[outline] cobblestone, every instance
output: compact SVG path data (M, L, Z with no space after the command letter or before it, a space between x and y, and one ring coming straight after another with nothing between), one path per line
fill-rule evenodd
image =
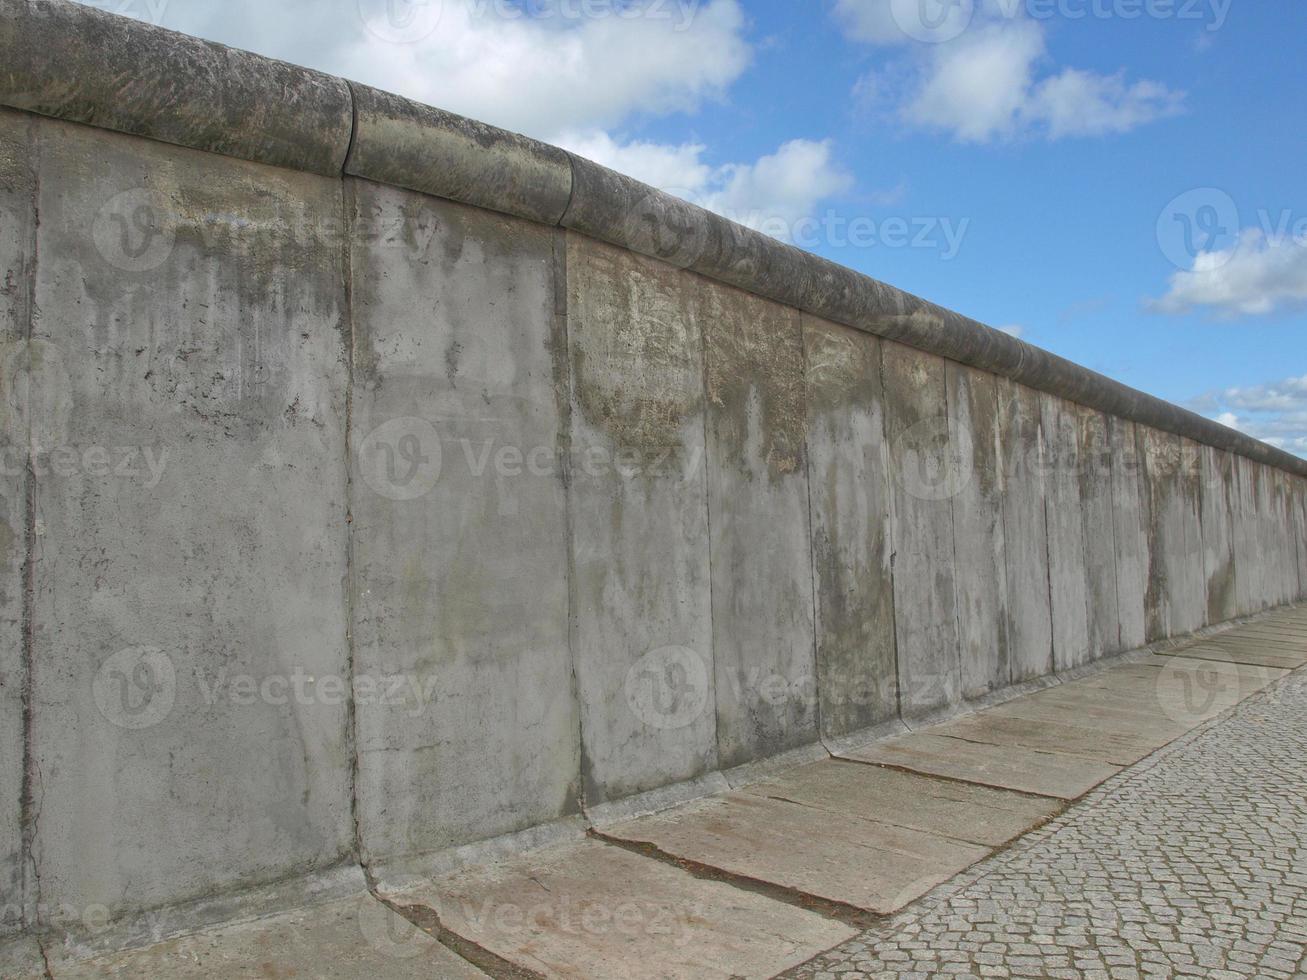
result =
M1029 976L1103 978L1182 977L1236 978L1280 976L1307 979L1307 671L1299 671L1108 782L1053 821L846 944L785 975L810 980L860 977L907 978L922 968L921 953L960 949L965 957L947 956L948 965L965 967L956 976L989 977Z

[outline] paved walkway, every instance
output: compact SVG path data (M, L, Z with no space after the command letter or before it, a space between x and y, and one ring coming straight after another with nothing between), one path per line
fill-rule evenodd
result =
M969 976L1099 978L1162 977L1307 977L1307 677L1300 672L1244 702L1230 716L1206 726L1115 777L1058 818L868 932L786 975L807 978Z

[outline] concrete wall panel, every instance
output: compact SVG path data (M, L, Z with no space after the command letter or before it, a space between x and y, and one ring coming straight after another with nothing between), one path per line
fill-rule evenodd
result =
M960 453L958 442L948 424L944 359L887 341L882 346L886 431L891 461L897 653L902 715L908 719L958 703L961 695L960 654L956 601L952 499L969 478L969 454Z
M1118 612L1120 624L1120 647L1124 650L1138 649L1146 643L1145 599L1147 590L1148 543L1142 512L1140 463L1136 427L1134 422L1108 417L1112 476L1113 526L1118 588Z
M1181 578L1176 593L1176 603L1173 613L1173 628L1182 633L1188 633L1200 628L1207 623L1207 596L1205 566L1205 551L1202 521L1202 466L1200 445L1188 439L1180 438L1179 502L1184 532L1184 555L1179 567Z
M1225 451L1201 446L1202 484L1202 513L1201 517L1207 604L1206 618L1208 623L1220 623L1238 616L1237 576L1236 572L1234 528L1235 458Z
M1049 395L1042 395L1041 406L1046 452L1047 523L1054 657L1056 668L1062 670L1082 665L1091 658L1089 614L1090 591L1084 536L1084 510L1081 498L1078 418L1075 405Z
M1052 615L1050 602L1044 447L1039 394L1030 389L1001 378L998 383L1008 601L1008 630L1012 680L1016 683L1046 674L1053 669L1052 636Z
M1100 412L1082 407L1075 407L1078 425L1078 481L1082 512L1082 529L1085 557L1090 657L1097 658L1122 650L1121 623L1115 540L1116 509L1114 502L1112 457L1108 418Z
M1261 555L1256 513L1257 499L1255 464L1242 457L1234 457L1233 464L1232 532L1236 573L1236 603L1239 615L1246 615L1262 608L1264 592L1264 570Z
M32 389L29 382L41 372L32 370L31 358L36 348L26 342L31 323L32 258L34 254L36 177L32 168L29 136L34 123L16 113L0 111L0 284L0 394L0 897L0 936L22 926L26 870L22 856L22 802L25 743L23 693L28 674L24 644L25 574L28 538L26 451Z
M574 652L581 709L586 800L595 804L694 777L717 767L703 394L702 305L698 282L690 275L620 249L570 234L567 239L568 316L573 388L572 488L574 589Z
M365 852L374 861L430 852L521 829L578 811L579 742L569 643L568 543L561 447L565 436L566 374L555 375L566 345L556 313L554 258L562 234L530 223L368 182L350 181L355 385L351 427L354 566L352 586L356 674L385 685L401 684L403 696L363 700L357 707L359 742L359 818Z
M1181 566L1186 555L1185 526L1180 489L1180 437L1144 427L1137 427L1141 465L1140 472L1142 511L1148 543L1148 574L1145 600L1147 641L1152 642L1175 635L1180 591L1186 577Z
M1298 574L1298 592L1296 598L1300 600L1307 599L1307 481L1297 478L1291 478L1295 508L1293 516L1294 522L1293 528L1296 547L1296 555Z
M702 286L707 406L708 481L719 763L726 768L780 753L818 740L812 558L805 442L807 417L802 329L798 311L704 280Z
M341 213L341 183L53 122L41 123L36 337L44 346L45 431L39 460L34 644L36 717L33 737L41 800L35 854L45 904L83 909L95 903L118 913L334 865L352 851L347 703L345 418L347 381L342 248L319 219Z
M999 428L998 379L993 375L949 362L946 366L947 403L954 436L959 442L958 452L970 452L964 463L970 475L952 498L955 545L955 573L961 647L962 697L974 698L1011 683L1011 666L1008 647L1008 614L1001 442Z
M884 431L880 340L870 335L806 316L803 320L808 383L808 455L816 609L819 712L823 736L840 737L890 720L898 714L898 696L896 675L888 453Z

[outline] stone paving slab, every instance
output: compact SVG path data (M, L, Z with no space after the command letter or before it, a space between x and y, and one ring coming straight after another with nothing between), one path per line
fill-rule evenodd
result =
M1112 730L1127 734L1155 739L1158 745L1165 744L1189 730L1188 724L1173 720L1160 711L1155 699L1122 698L1102 691L1084 692L1055 688L1041 693L1038 698L1022 697L987 710L986 714L995 717L1019 718L1063 724L1072 719L1077 726Z
M1299 980L1307 963L1307 878L1297 857L1307 850L1307 672L1301 672L1240 705L1229 715L1115 778L1057 818L904 911L786 976L808 980L903 980L938 976L1107 978L1129 980L1172 977Z
M392 896L399 905L426 905L451 933L519 967L553 979L616 977L653 980L767 978L852 936L852 928L821 915L719 882L697 878L677 867L592 840L554 846L487 866L470 868L433 880L429 885Z
M1066 800L1075 800L1122 768L1092 759L1005 745L984 744L920 732L894 738L842 754L843 758L881 765L888 765L983 785Z
M999 847L1060 811L1061 805L1048 799L841 760L831 760L792 770L772 779L748 787L745 792L759 796L783 799L822 810L847 814L980 845Z
M51 971L55 980L90 980L94 978L179 978L185 980L216 977L231 980L302 977L317 980L379 980L404 977L438 977L445 980L485 980L486 975L366 893L355 898L293 910L267 918L206 931L139 950L128 951L81 962L53 962Z
M1283 669L1294 669L1307 663L1307 653L1300 655L1264 652L1241 646L1237 648L1208 643L1195 647L1186 648L1183 652L1184 658L1197 659L1271 667Z
M1066 719L1080 720L1075 716L1065 715L1063 721L1014 717L994 711L986 711L931 728L931 734L1001 746L1009 746L1096 760L1118 766L1128 766L1138 761L1176 737L1179 733L1153 736L1124 732L1112 726L1095 727L1066 723Z
M990 848L873 820L740 792L606 828L606 837L653 846L668 855L737 876L774 885L820 899L878 913L894 911L989 854Z

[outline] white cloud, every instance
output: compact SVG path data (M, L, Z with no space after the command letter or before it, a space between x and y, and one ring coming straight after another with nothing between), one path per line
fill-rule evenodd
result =
M1153 80L1128 81L1123 73L1106 75L1074 68L1048 73L1045 66L1049 59L1044 25L1021 14L1019 7L989 3L979 8L967 29L943 43L917 45L905 57L859 79L853 95L862 101L899 89L897 113L901 120L918 127L945 132L964 142L984 142L1027 135L1042 136L1050 140L1121 133L1182 111L1183 94ZM836 12L849 37L878 45L902 44L907 38L892 15L890 0L838 0Z
M820 202L852 187L853 179L835 163L831 141L792 140L754 162L711 166L703 161L704 146L695 142L674 146L638 141L621 142L602 132L565 136L561 144L580 154L731 219L785 239L798 221L811 216Z
M480 0L444 0L434 29L408 44L388 41L368 30L360 10L385 11L384 0L336 0L328 10L309 0L268 3L264 0L170 4L163 25L351 78L510 129L549 139L563 130L616 125L636 112L659 115L696 109L705 102L720 98L750 63L751 49L744 36L745 18L738 0L710 0L693 8L671 4L649 4L646 16L536 17L527 17L510 4Z
M1307 374L1253 387L1233 387L1208 393L1192 401L1190 406L1219 422L1291 452L1307 457Z
M1238 242L1225 251L1199 252L1192 269L1172 274L1169 290L1165 296L1147 303L1148 309L1165 314L1183 314L1202 308L1224 318L1270 314L1281 310L1307 307L1307 242L1292 238L1270 238L1260 229L1248 229L1241 234Z

